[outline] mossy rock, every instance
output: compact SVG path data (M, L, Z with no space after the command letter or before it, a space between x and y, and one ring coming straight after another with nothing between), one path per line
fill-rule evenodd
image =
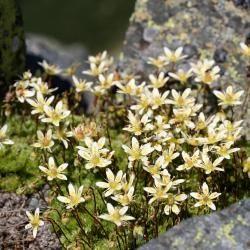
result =
M0 78L1 96L8 88L8 87L17 76L23 72L25 64L25 47L24 32L23 28L21 12L19 8L16 0L1 0L0 3Z

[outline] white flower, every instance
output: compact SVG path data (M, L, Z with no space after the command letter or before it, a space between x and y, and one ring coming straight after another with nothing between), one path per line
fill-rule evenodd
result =
M167 167L164 164L164 160L163 156L159 156L153 165L145 166L143 166L143 169L148 172L153 176L159 176L161 169L162 168Z
M99 216L99 218L110 221L116 224L118 227L121 226L124 221L134 220L135 218L131 216L125 215L128 209L128 206L125 206L120 209L118 208L113 207L113 205L109 203L107 203L107 206L108 214L104 214Z
M160 183L156 181L155 182L155 186L153 187L144 187L144 190L149 193L152 197L149 201L148 204L152 204L153 202L157 200L161 201L167 199L168 195L168 191L169 191L172 185L172 182L169 182L167 186L164 186Z
M160 88L164 86L169 79L169 77L165 77L165 73L164 72L160 72L157 78L155 75L151 74L149 76L150 82L151 80L151 85L148 85L152 88Z
M105 188L106 189L105 193L105 197L107 197L111 195L117 191L121 190L122 186L121 179L122 181L123 173L120 169L115 177L113 173L109 168L107 169L106 170L107 182L97 182L96 185L101 188Z
M142 160L143 163L147 162L147 155L154 151L154 149L152 148L150 143L143 145L140 146L138 141L134 136L132 139L132 146L130 149L128 146L124 145L122 145L123 148L126 153L129 154L129 161Z
M73 81L76 89L76 92L80 93L86 91L90 91L93 83L92 82L88 82L84 80L80 79L79 80L76 76L72 76Z
M208 156L206 151L203 151L201 155L202 160L202 164L201 162L199 166L200 167L204 169L206 174L210 174L211 172L218 171L224 171L224 169L222 168L216 167L223 161L224 157L220 157L213 161L210 160Z
M187 107L194 104L195 100L193 97L189 97L191 90L192 89L188 88L181 94L176 91L177 90L172 89L171 92L173 99L174 100L169 100L168 98L167 102L168 104L172 104L177 107L179 108L183 107Z
M129 82L124 85L122 83L118 82L116 82L116 86L120 89L116 92L129 95L140 95L142 91L144 86L145 86L145 83L144 82L139 85L136 85L135 80L136 79L131 79Z
M56 75L60 74L62 70L56 65L52 64L48 64L46 60L42 60L44 61L38 63L39 65L43 67L44 71L49 75Z
M244 91L233 92L233 88L232 86L228 86L225 92L221 92L216 90L214 91L213 92L219 100L219 104L217 105L226 106L230 106L239 105L243 102L240 101L240 98L244 92Z
M66 131L66 128L62 126L61 127L57 127L55 128L55 132L53 136L53 139L61 141L66 149L68 148L68 141L69 141L68 137L71 137L71 133ZM66 122L66 126L68 125Z
M25 229L29 229L32 228L33 232L33 236L35 239L37 234L38 228L39 226L43 226L44 224L45 223L41 220L40 219L39 212L39 208L36 208L34 215L33 215L28 211L26 211L26 215L27 215L29 219L29 223L25 226Z
M179 171L186 170L190 170L191 168L199 166L201 162L200 157L200 151L198 150L197 149L191 157L188 153L187 154L184 150L182 153L182 157L184 161L184 164L181 165L177 167L178 172Z
M26 99L31 97L35 95L35 91L30 89L29 90L30 84L30 82L26 80L27 81L25 81L22 80L17 82L13 85L17 88L15 90L16 96L19 101L19 102L24 103Z
M183 51L183 47L180 47L175 50L176 51L171 51L169 48L165 47L164 46L164 50L166 61L170 62L175 63L181 60L182 59L186 58L187 56L182 54Z
M199 71L201 72L196 72L197 75L196 76L195 81L197 82L201 82L209 85L216 81L220 76L219 74L220 70L219 66L215 66L210 69L208 69L204 71L203 68Z
M167 62L165 57L164 56L160 56L156 58L149 57L147 63L152 65L156 67L159 70L161 70L164 66L168 64L168 62Z
M250 46L242 42L241 44L240 42L240 46L242 50L243 54L245 54L245 55L250 57Z
M154 88L151 95L151 101L150 105L151 105L153 110L157 109L163 105L167 103L167 99L166 99L169 93L169 91L165 91L161 96L161 94L158 89Z
M187 199L187 195L185 194L181 194L175 195L171 193L169 193L167 197L166 202L167 203L164 208L164 211L166 215L168 215L172 212L176 214L177 216L180 212L180 210L178 205L183 201Z
M50 151L52 150L50 149L54 144L53 140L52 139L52 130L50 129L45 133L47 134L43 134L42 131L38 130L37 133L37 135L38 141L31 146L36 147L44 149L48 149Z
M98 85L94 87L94 91L97 93L101 93L101 94L105 92L105 90L109 89L110 88L118 83L119 82L115 80L115 76L112 72L112 74L110 74L106 76L105 76L102 74L99 75L98 80L99 78L99 83Z
M100 75L101 74L102 74L108 70L108 66L105 61L102 61L100 64L90 63L90 69L82 72L82 73L86 75L95 76L95 77Z
M175 144L173 143L171 143L168 149L163 151L163 154L162 152L164 166L168 166L169 164L170 163L176 158L179 156L179 152L175 152Z
M49 97L48 99L44 98L43 94L39 92L37 92L36 96L36 100L35 100L28 98L26 101L34 108L31 112L31 114L44 114L44 108L45 106L49 106L53 101L54 100L54 96Z
M87 148L79 146L77 148L79 149L78 152L79 155L86 160L87 160L87 164L85 166L86 169L92 169L90 168L100 167L102 168L107 166L111 164L111 160L110 160L114 152L109 153L109 149L103 148L105 144L105 139L104 137L100 138L98 142L95 142L91 139L87 137L85 140L85 142L87 146Z
M53 157L49 157L48 164L48 168L47 168L43 166L39 166L39 169L45 173L46 173L47 177L48 180L50 181L57 178L63 180L67 180L67 177L65 176L63 171L67 168L68 164L69 163L64 163L57 167L56 165Z
M3 148L3 144L10 145L14 144L14 142L12 140L8 139L6 134L7 132L8 127L6 123L0 130L0 149Z
M151 103L151 92L147 89L149 88L145 87L143 92L142 93L139 97L139 100L137 100L137 104L136 105L132 105L131 108L133 110L134 110L138 111L140 115L144 113L145 111L149 110L149 107Z
M209 193L209 189L207 184L204 182L202 186L202 193L192 192L190 195L196 199L199 200L194 206L197 207L204 205L206 205L212 209L212 210L216 210L216 207L212 201L214 199L221 195L221 193L213 192L215 193Z
M180 69L175 73L169 72L168 75L183 84L187 82L188 80L192 75L192 69L191 69L187 71L185 71L181 69Z
M129 188L128 192L122 195L120 194L116 194L116 195L112 197L110 197L114 200L118 202L123 206L127 206L128 205L133 201L134 188L133 186Z
M37 92L38 92L44 95L47 95L55 91L56 90L58 89L56 88L50 89L47 82L43 82L42 79L43 78L38 77L40 78L36 78L32 79L35 80L30 84L36 91Z
M234 142L228 142L218 146L214 146L214 150L215 149L217 154L221 157L226 158L224 159L229 159L232 157L229 155L240 150L240 148L231 148L231 147L233 143Z
M142 133L150 130L154 127L152 126L154 125L150 124L150 120L148 114L144 114L141 118L137 115L134 115L129 109L128 113L128 117L129 121L130 124L126 127L122 129L130 132L137 136L142 134Z
M67 196L58 196L57 198L59 201L67 204L67 207L65 208L70 209L76 207L81 203L85 201L86 200L82 197L81 197L83 190L83 186L80 186L79 189L75 188L74 187L71 183L68 186L69 195Z
M69 116L70 112L70 111L65 109L63 106L63 102L61 101L59 101L54 108L50 106L45 106L44 109L45 113L47 117L42 119L41 121L47 123L51 123L56 126L59 126L60 122L68 116Z

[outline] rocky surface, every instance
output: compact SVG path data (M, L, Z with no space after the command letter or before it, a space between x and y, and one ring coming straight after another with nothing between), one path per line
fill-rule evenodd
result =
M84 76L82 73L83 70L87 69L88 66L86 62L89 54L87 50L81 45L76 43L77 44L66 45L61 43L55 39L40 35L34 34L28 34L26 37L26 45L27 49L26 58L26 69L31 71L34 75L38 71L43 71L42 67L38 63L44 60L51 64L55 64L59 66L64 69L74 64L79 64L76 74L79 78L83 78ZM53 76L54 87L57 87L59 92L65 91L71 87L72 80L68 77L63 77ZM81 106L85 114L91 114L93 111L93 104L94 98L92 94L88 92L86 92L81 95L83 95L82 104Z
M18 250L21 249L44 250L44 249L53 250L61 249L59 242L55 234L51 232L51 225L46 222L44 226L39 229L36 239L33 239L32 234L32 230L26 230L24 228L28 221L25 211L28 210L33 212L38 206L41 208L45 208L46 204L41 198L40 194L33 195L33 197L29 198L12 193L0 191L0 249L9 250L14 249Z
M223 249L228 250L245 250L250 249L250 240L249 236L250 232L250 199L232 205L226 209L209 215L187 219L178 225L174 227L158 238L150 241L149 243L139 248L139 250L161 250L165 249L172 250L221 250Z
M61 43L55 39L40 35L34 34L26 34L26 45L27 49L26 60L26 67L34 71L42 68L37 64L43 60L49 61L49 63L58 65L62 68L66 68L76 63L81 64L76 74L80 74L84 67L88 54L87 50L81 45L76 43L76 44L65 45Z
M131 18L130 25L127 32L123 52L123 57L119 66L123 69L141 74L142 78L146 78L148 74L152 72L153 67L147 64L148 57L155 57L163 53L163 47L166 46L172 49L182 46L184 47L184 53L188 56L187 60L182 63L180 67L188 67L189 62L195 61L199 58L213 58L221 68L222 75L219 83L215 84L214 87L219 88L223 88L229 84L233 84L239 88L247 89L249 81L246 76L248 63L247 58L242 55L239 48L239 43L245 41L250 43L250 2L247 0L211 0L207 1L193 0L137 0L135 10ZM245 135L250 139L250 129L249 114L250 104L239 114L245 113L245 120L249 120L245 123L246 131ZM244 111L248 109L248 113Z
M17 75L21 73L24 69L25 57L25 51L24 32L22 24L22 18L21 13L16 0L1 0L0 3L0 80L1 96L7 90L13 79L16 79Z

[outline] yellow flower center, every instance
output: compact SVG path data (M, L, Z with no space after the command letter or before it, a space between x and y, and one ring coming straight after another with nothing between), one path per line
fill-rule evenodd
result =
M74 196L70 196L70 198L72 205L76 206L77 205L80 203L80 197L77 195L72 195Z
M158 198L162 198L164 196L164 192L162 188L158 188L156 191L155 196Z
M193 167L194 163L194 160L190 159L189 158L186 162L186 163L189 168Z
M205 122L202 121L198 121L196 126L198 130L199 128L200 130L205 128L206 126Z
M165 162L169 162L168 163L172 161L172 155L168 154L170 155L165 155L164 158Z
M209 135L207 139L208 139L208 143L211 144L213 144L217 142L217 139L215 135Z
M58 174L58 169L55 167L53 167L49 169L48 175L53 178L56 178Z
M120 221L121 217L120 213L118 212L120 211L114 211L111 216L114 222L115 221Z
M114 181L113 181L109 183L110 188L112 189L116 189L119 183L118 183Z
M210 200L208 195L203 195L202 200L203 203L206 204L208 204L206 203Z
M51 140L46 136L45 136L42 141L42 145L45 147L48 147L50 144Z
M225 101L223 102L230 104L235 101L235 98L233 94L226 94L225 97Z
M34 216L33 220L30 221L32 222L30 222L33 228L36 227L38 227L40 222L39 216Z
M168 198L167 199L167 204L170 205L170 206L175 204L174 194L173 196L173 194L169 194Z
M176 103L177 101L177 105L182 106L185 104L185 99L181 96L177 99Z
M203 82L204 81L205 83L209 83L213 81L213 78L210 71L207 71L204 76Z
M214 169L214 166L212 162L210 162L205 165L206 170L211 171L211 173Z
M153 175L158 174L160 170L160 167L156 165L154 166L153 166L149 168L149 172Z
M55 111L53 111L51 115L51 119L54 121L59 121L61 118L59 114Z
M140 150L134 150L135 151L132 151L131 155L134 159L138 159L137 160L141 158L141 154Z
M154 104L158 106L160 106L162 104L162 100L161 97L156 97L154 100Z
M191 145L195 146L199 145L199 140L196 138L192 137L188 139L188 143Z
M187 75L184 73L179 73L178 76L180 81L182 82L186 82L187 78Z
M84 132L83 127L77 127L76 129L75 127L74 135L76 139L80 141L80 140L84 139Z
M98 165L100 162L100 157L98 155L94 155L91 161L93 165Z

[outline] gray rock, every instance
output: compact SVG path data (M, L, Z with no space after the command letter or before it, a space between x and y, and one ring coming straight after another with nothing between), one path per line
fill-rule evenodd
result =
M188 55L188 62L192 62L201 57L214 58L221 69L222 76L219 82L212 87L224 89L227 84L232 84L239 88L246 90L249 80L247 77L247 66L250 62L240 52L239 43L245 41L250 43L250 29L249 0L236 0L212 0L208 1L192 0L137 0L134 13L131 18L129 27L126 36L123 51L123 58L119 64L120 68L125 69L129 72L134 72L141 75L142 79L146 79L149 73L152 73L153 67L147 64L148 57L155 57L163 53L163 47L166 46L171 49L175 49L180 46L184 46L184 53ZM246 102L245 107L234 111L240 118L246 120L245 125L245 136L250 140L250 123L249 119L250 109L250 102ZM182 67L187 66L187 61L184 61Z
M16 0L1 0L0 3L0 80L1 96L5 93L12 81L16 80L19 74L21 74L24 69L25 63L25 50L24 33L22 21L22 15Z
M45 60L52 64L56 64L63 68L66 68L70 66L74 63L79 63L80 65L79 69L78 69L77 73L79 76L84 68L84 66L87 59L88 53L86 49L82 45L78 44L65 45L61 43L55 39L48 37L36 34L27 34L26 38L27 56L27 68L36 69L40 67L36 64L40 61Z
M139 250L161 250L165 249L172 250L245 250L250 249L250 199L234 204L227 208L219 212L216 212L209 215L191 218L186 220L174 227L158 238L150 241L150 242L139 248Z
M72 65L72 64L79 63L80 66L77 70L76 75L80 78L84 77L82 73L83 70L87 69L88 66L86 62L88 56L88 52L82 45L78 44L65 45L61 43L55 39L40 35L34 34L28 34L26 38L26 45L27 49L26 60L26 69L30 69L32 73L35 73L42 70L38 63L44 60L52 64L56 64L62 68L66 68ZM83 112L87 115L93 113L94 108L93 106L94 98L92 94L88 92L82 93L82 103L81 107ZM68 77L53 77L53 83L59 90L59 92L65 91L71 87L72 80Z

